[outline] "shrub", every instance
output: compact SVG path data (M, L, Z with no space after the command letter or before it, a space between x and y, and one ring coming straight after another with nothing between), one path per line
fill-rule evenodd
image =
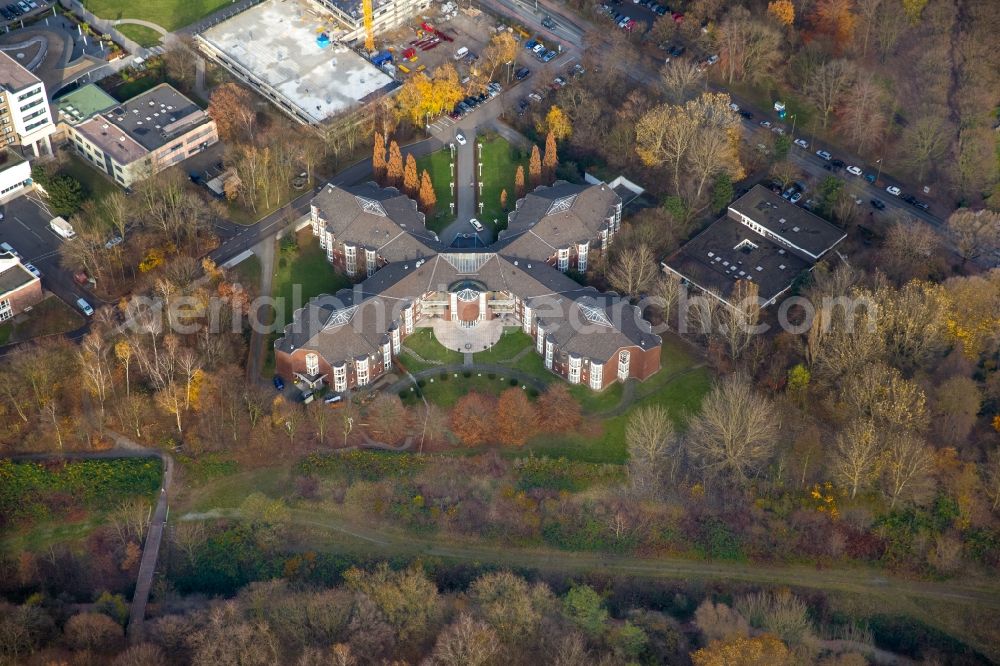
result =
M323 476L342 478L352 483L358 480L375 481L385 478L410 477L424 468L426 460L413 454L357 450L339 453L325 454L311 454L300 461L296 466L297 473L304 475L314 474Z
M735 607L754 627L776 634L785 641L791 643L801 643L812 635L812 626L808 616L807 605L801 600L786 590L777 593L767 592L760 592L743 595L736 600Z
M463 371L463 373L462 373L464 378L470 378L471 376L471 372L469 371Z

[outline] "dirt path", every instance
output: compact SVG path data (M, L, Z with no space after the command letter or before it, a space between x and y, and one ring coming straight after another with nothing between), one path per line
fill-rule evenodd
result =
M271 296L274 271L275 237L268 236L253 248L253 253L257 256L261 266L259 292L260 296ZM270 336L255 329L251 335L247 364L247 380L251 383L259 383L263 361L267 354L266 344Z

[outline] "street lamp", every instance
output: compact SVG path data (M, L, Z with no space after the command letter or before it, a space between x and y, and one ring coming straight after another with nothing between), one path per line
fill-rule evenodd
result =
M882 157L875 162L878 166L877 174L876 179L876 184L879 181L882 167Z
M794 136L795 126L797 118L797 114L792 114L791 117L793 121L792 125L791 134L791 138L794 139Z

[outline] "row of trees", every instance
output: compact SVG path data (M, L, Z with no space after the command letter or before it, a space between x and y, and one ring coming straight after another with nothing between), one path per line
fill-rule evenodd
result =
M419 175L416 160L412 153L408 153L404 164L402 152L396 140L391 140L387 149L384 136L376 131L374 137L372 163L374 178L383 187L395 187L411 198L416 200L421 210L428 214L433 213L437 200L432 181L429 173L425 168Z

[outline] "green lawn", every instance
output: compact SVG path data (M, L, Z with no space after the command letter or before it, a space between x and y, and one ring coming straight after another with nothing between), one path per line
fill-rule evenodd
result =
M142 19L155 23L169 31L174 31L190 24L218 10L232 5L232 0L144 0L140 2L133 0L84 0L86 8L101 18L114 20L124 18Z
M295 310L305 306L311 298L325 293L334 294L339 290L350 286L350 281L328 263L325 252L307 229L298 234L298 245L290 249L276 248L276 267L273 277L271 294L275 300L275 321L280 327L268 337L267 354L261 369L261 377L271 377L274 371L273 343L281 334L281 328L289 323Z
M464 377L464 371L444 373L443 380L440 374L425 380L420 380L425 383L422 388L412 390L406 389L401 397L405 404L417 404L420 396L418 391L422 393L428 402L435 404L445 409L449 409L463 396L470 392L475 392L497 396L503 391L512 387L510 379L500 374L490 378L488 373L469 371L470 377ZM533 398L537 397L534 391L528 389L529 396ZM515 382L512 386L521 386Z
M99 200L117 189L117 187L111 179L102 172L71 151L65 151L66 159L61 162L57 173L68 175L77 180L88 190L92 199Z
M417 160L418 171L422 173L426 169L430 174L437 199L435 213L427 217L426 226L436 233L440 233L454 218L450 211L449 205L453 200L450 187L451 177L451 161L450 150L446 147L443 149L422 157Z
M518 165L523 165L527 176L528 157L523 156L502 137L486 138L481 142L483 162L482 178L483 186L481 201L485 204L480 219L497 230L506 228L507 212L513 209L516 201L514 186L515 176ZM507 192L507 206L506 211L500 204L501 193L505 188Z
M9 321L0 326L0 345L28 340L37 337L64 333L77 329L85 323L83 316L76 310L54 295L50 295L34 306L31 311L18 317L16 321Z
M255 254L242 261L231 269L235 274L238 280L245 286L252 287L255 292L259 287L262 267L259 259Z
M491 348L474 354L475 363L499 363L510 362L518 353L534 344L532 338L519 327L509 327L504 329L503 333L499 341Z
M464 359L464 354L447 349L439 343L435 337L432 329L428 327L414 328L414 332L403 341L403 346L408 348L427 361L431 361L431 365L439 365L461 364Z
M134 41L143 47L148 48L158 45L161 41L161 37L160 33L148 27L135 24L120 24L115 28L126 37Z

